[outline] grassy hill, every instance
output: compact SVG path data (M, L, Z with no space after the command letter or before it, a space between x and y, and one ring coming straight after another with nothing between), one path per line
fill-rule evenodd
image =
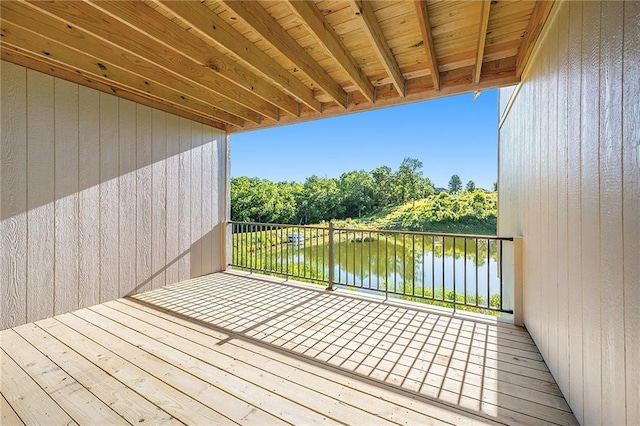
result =
M413 202L398 206L386 208L368 217L335 221L336 226L378 229L406 230L432 232L495 235L497 224L497 194L480 191L470 192L463 191L457 194L451 194L444 192Z

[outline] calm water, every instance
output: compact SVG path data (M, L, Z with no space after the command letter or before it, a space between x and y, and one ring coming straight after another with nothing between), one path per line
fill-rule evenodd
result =
M473 298L477 292L485 301L488 295L500 294L497 260L498 243L492 241L488 250L488 240L477 241L473 239L456 238L454 248L454 239L437 237L405 236L400 235L366 241L361 238L343 236L334 243L334 254L336 261L334 269L334 282L364 289L380 290L408 294L420 293L441 295L455 289L456 294L466 294ZM282 271L289 270L289 274L324 280L328 279L329 266L328 257L328 245L319 238L317 241L306 241L304 245L294 244L285 244L270 255L266 251L263 256L264 267Z

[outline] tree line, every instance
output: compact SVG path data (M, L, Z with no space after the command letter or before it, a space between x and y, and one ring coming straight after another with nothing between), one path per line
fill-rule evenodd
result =
M416 158L405 158L395 172L389 166L382 166L370 171L353 171L342 174L339 178L325 178L314 175L306 179L304 183L290 182L274 182L260 178L238 177L231 179L231 216L234 221L277 223L312 224L335 219L358 218L370 215L383 208L414 201L433 195L435 191L434 185L429 178L423 176L423 163ZM462 190L462 184L458 176L454 175L449 183L449 192L455 193ZM475 186L471 180L467 186L472 185L475 190Z

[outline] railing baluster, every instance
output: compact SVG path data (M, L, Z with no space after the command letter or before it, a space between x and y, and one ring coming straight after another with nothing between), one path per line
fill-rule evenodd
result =
M381 235L379 232L377 235L377 245L376 261L377 259L376 270L377 282L376 287L379 291L380 289L380 249Z
M466 306L467 302L467 240L465 237L464 242L464 280L463 284L464 288L464 303Z
M503 272L502 267L503 251L502 253L503 247L503 242L501 239L499 242L498 240L499 248L499 254L498 259L499 265L499 277L500 297L499 310L503 310L503 285L502 287L503 279Z
M342 284L341 275L342 268L340 266L342 261L342 257L341 238L341 232L342 231L338 230L338 260L336 264L338 265L338 283Z
M442 297L442 301L446 300L446 295L445 276L445 251L446 243L445 238L446 237L442 236L442 291L443 289Z
M479 290L478 286L479 274L479 269L478 262L479 264L478 249L479 239L475 237L475 294L476 300L475 307L479 306Z
M330 290L333 290L334 280L334 267L335 263L334 256L334 227L333 222L329 222L329 233L328 237L329 241L328 253L329 259L328 258L329 268L329 280L328 285Z
M371 254L371 246L373 242L372 238L372 234L370 230L368 234L369 236L369 242L368 246L369 256L368 255L369 259L368 269L369 267L368 274L368 288L371 289L372 281L372 276L371 278L372 273L371 260L372 259Z
M457 238L453 237L453 301L454 309L455 309L457 301L456 296L456 239Z
M415 234L412 234L412 250L411 254L412 264L412 296L415 296L415 285L416 273L415 252Z
M360 253L361 251L360 264L360 269L361 273L360 278L360 287L364 288L365 284L364 283L364 231L362 231L361 234Z
M423 234L421 237L421 243L422 247L421 252L421 263L422 277L421 292L421 296L425 298L425 267L426 269L425 262L425 242L424 244L425 237Z
M432 265L431 269L432 273L432 281L431 279L432 287L432 292L431 296L435 301L435 240L436 236L431 236L432 250L431 255Z
M393 234L394 236L394 241L393 245L394 249L394 261L393 265L394 269L393 274L393 281L394 283L393 290L394 294L397 290L397 277L398 273L397 258L397 234Z
M385 233L385 284L384 282L385 288L385 293L389 292L388 291L389 283L390 282L390 278L388 274L388 245L388 234Z
M490 241L491 240L487 239L487 307L489 308L491 304L490 303Z

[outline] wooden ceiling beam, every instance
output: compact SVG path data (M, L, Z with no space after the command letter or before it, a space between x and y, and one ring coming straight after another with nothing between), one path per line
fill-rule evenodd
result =
M491 4L491 0L482 0L481 5L480 22L479 26L478 39L476 51L476 55L475 66L473 76L473 80L475 84L479 84L481 78L481 74L486 42L487 31L490 13Z
M296 100L270 84L217 50L195 35L187 31L158 13L155 9L140 1L117 1L113 2L101 1L92 1L93 5L126 24L180 54L185 56L226 79L231 83L251 92L284 111L295 116L299 113L300 106Z
M555 1L539 0L534 3L535 5L532 14L529 20L527 28L516 56L516 72L517 76L521 76L532 52L534 46L550 13Z
M427 64L431 73L431 78L433 82L434 89L439 92L440 88L440 73L434 47L431 26L428 13L426 0L415 0L414 3L421 31L426 54Z
M370 102L375 102L375 90L371 82L362 71L351 54L348 51L332 27L313 2L293 0L287 0L291 8L304 24L314 37L329 53L334 58L338 64L348 75L357 88L365 97Z
M395 88L400 97L405 97L405 81L398 64L389 46L375 15L374 11L369 1L353 0L350 3L358 15L365 33L369 39L380 61L392 80Z
M229 24L202 4L193 2L156 0L157 4L174 14L181 20L190 25L192 29L207 39L214 42L228 51L245 65L249 67L257 73L266 77L313 110L321 112L321 103L315 98L312 90L306 86L295 76L257 47ZM300 112L296 111L295 116Z
M83 75L74 68L52 63L47 59L42 60L33 55L4 44L0 48L1 59L46 74L115 96L159 110L226 131L230 128L225 123L212 119L210 115L205 115L186 109L182 106L177 106L162 99L145 96L129 91L111 83Z
M35 30L23 27L7 20L15 16L9 9L5 7L7 2L3 2L1 23L3 47L11 47L26 52L42 61L49 61L59 66L66 66L74 69L89 79L98 80L140 95L165 99L175 105L190 109L199 113L208 115L215 119L241 127L245 124L244 120L193 98L185 96L182 92L156 83L152 80L141 77L125 69L114 66L108 62L64 45L45 37L41 32L46 33L46 29L40 26Z
M29 1L29 5L69 24L69 32L75 27L119 50L123 55L129 53L134 55L139 59L131 66L140 67L134 64L140 59L158 69L164 69L169 77L176 81L183 81L190 86L196 86L216 94L217 100L216 107L249 120L255 120L256 114L260 122L262 114L277 121L279 114L277 108L253 94L236 86L231 85L224 79L214 73L207 72L204 67L167 48L89 4L81 1L53 2ZM247 116L248 109L254 112ZM71 43L73 37L67 37ZM85 50L92 51L96 48Z
M328 94L333 100L344 108L346 108L348 96L343 89L280 25L259 3L254 1L222 0L225 6L259 34L277 50L293 63L314 82L317 86Z
M426 76L406 80L406 98L399 98L395 89L389 86L378 87L375 104L368 103L357 91L357 96L350 97L346 114L368 111L404 104L429 100L449 96L470 93L480 90L509 86L516 84L521 80L515 74L515 57L509 58L485 63L484 67L485 71L482 80L478 86L473 83L472 74L473 64L463 68L441 73L441 89L438 93L433 88L431 79ZM322 116L318 116L305 109L298 119L293 120L289 117L284 117L281 123L274 123L274 125L288 124L292 122L302 122L322 118L344 115L345 111L332 104L325 109ZM231 129L228 133L237 133L258 128L269 128L272 123L265 122L261 127L250 123L243 129Z

